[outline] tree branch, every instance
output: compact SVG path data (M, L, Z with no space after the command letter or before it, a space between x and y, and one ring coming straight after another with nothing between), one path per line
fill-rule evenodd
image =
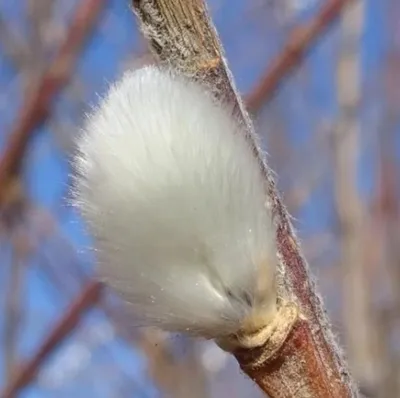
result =
M6 150L0 162L0 204L4 205L10 194L10 187L18 186L19 180L16 184L16 176L20 170L25 153L28 147L29 139L33 130L46 120L53 98L67 82L78 55L89 33L93 28L106 1L92 0L83 0L77 8L66 38L50 67L40 80L35 89L31 92L22 108L22 112L12 132L9 140L6 144ZM55 328L34 357L24 365L20 369L0 397L5 398L15 397L19 390L33 379L40 365L62 338L72 330L78 322L80 314L97 300L101 290L99 284L89 284L79 297L75 301L70 310Z
M102 285L96 282L92 282L86 287L70 306L64 315L51 332L39 349L34 357L22 366L1 395L2 398L12 398L16 396L17 392L29 383L36 375L42 364L54 349L76 326L85 310L92 308L98 301L100 297L101 290Z
M334 161L333 173L334 177L334 189L340 238L343 297L344 301L343 312L344 329L347 343L349 360L353 372L359 381L365 385L369 382L373 384L378 373L375 362L376 354L376 331L374 327L371 309L371 282L365 255L366 224L367 216L357 189L357 175L360 146L359 106L362 94L361 81L361 40L363 32L364 11L365 5L364 0L354 1L341 22L341 49L338 55L337 78L338 101L340 109L340 115L334 135L333 155Z
M261 108L264 103L270 99L276 91L283 80L294 68L300 64L307 52L314 43L328 28L337 18L343 7L355 0L327 0L317 15L306 25L297 27L291 32L282 52L271 62L257 86L246 98L246 103L248 108L251 112L256 113Z
M13 377L17 360L17 343L18 333L20 329L21 321L21 317L23 313L23 308L21 304L21 297L23 293L24 270L24 266L21 255L13 245L11 254L10 269L10 275L8 279L4 312L5 316L4 347L5 369L5 374L7 379Z
M302 255L286 210L276 189L272 174L265 161L257 144L253 126L235 87L231 74L227 66L217 34L208 14L203 0L132 0L133 8L138 17L142 31L150 41L151 47L162 63L167 63L183 74L206 85L217 98L228 101L234 105L236 111L247 127L247 137L250 141L268 182L267 203L272 210L277 224L277 238L280 260L277 272L277 289L280 299L280 303L289 301L289 305L281 305L275 324L271 325L271 336L265 345L258 349L233 351L241 367L271 398L280 397L316 398L329 397L357 397L357 392L334 338L320 298L317 294L307 264ZM329 2L333 10L338 10L348 1L338 0ZM314 35L318 34L320 29L313 29Z
M14 128L6 145L6 150L0 162L0 202L8 183L11 176L19 171L32 131L45 121L55 96L63 86L67 83L76 59L85 40L94 25L100 12L104 5L104 1L92 0L87 0L82 2L78 8L74 17L67 36L50 67L39 80L36 86L29 94L25 102L22 106L22 112L18 119Z

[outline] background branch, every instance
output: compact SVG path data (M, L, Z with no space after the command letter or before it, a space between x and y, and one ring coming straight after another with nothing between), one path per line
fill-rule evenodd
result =
M344 6L352 2L354 0L327 0L323 5L316 17L306 25L296 27L290 34L283 51L269 65L257 86L246 98L246 105L251 112L255 113L271 98L290 71L300 63L315 40L319 39L324 31L336 20L338 15Z
M364 0L353 1L341 22L341 46L337 74L338 100L340 108L340 116L334 136L334 177L335 193L340 235L343 296L344 325L346 332L347 344L350 363L355 374L360 382L366 386L368 382L375 384L373 380L377 374L374 364L376 343L371 315L370 278L365 255L365 223L367 219L364 207L357 190L357 179L360 144L359 107L361 96L360 41L363 30L364 12ZM353 325L363 325L362 329Z
M11 380L9 384L5 389L1 396L3 398L12 398L16 396L17 392L29 383L35 377L37 372L49 355L64 337L68 335L78 324L81 316L86 310L91 308L99 300L101 289L101 285L94 282L86 287L82 292L69 307L65 314L55 326L50 334L39 348L37 353L31 360L27 361Z
M63 43L55 58L48 69L29 93L26 101L22 106L22 113L18 119L16 124L6 145L7 150L3 155L0 162L0 201L9 178L14 173L18 172L32 132L47 118L52 102L55 96L68 80L79 52L104 5L104 1L92 0L86 0L79 5L65 41Z

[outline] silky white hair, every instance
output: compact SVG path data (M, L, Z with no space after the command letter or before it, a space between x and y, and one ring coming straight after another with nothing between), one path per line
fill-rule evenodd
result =
M74 201L94 238L100 278L126 302L126 307L138 326L158 326L168 331L181 332L212 338L232 334L245 326L258 327L275 312L276 301L275 280L276 257L275 230L270 211L265 204L266 183L250 144L246 140L243 126L233 114L232 107L214 100L204 87L166 69L152 66L124 74L121 80L112 86L106 96L88 118L85 128L77 143L78 151L74 160L75 174Z

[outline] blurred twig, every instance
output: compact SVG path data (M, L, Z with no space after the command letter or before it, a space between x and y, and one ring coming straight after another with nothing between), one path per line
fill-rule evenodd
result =
M49 38L54 38L57 45L59 33L53 31L57 28L50 20L51 12L53 10L54 0L31 0L28 5L29 9L28 16L31 27L31 31L27 41L19 37L16 31L12 30L10 24L8 24L0 14L0 42L8 59L19 72L23 80L23 86L27 93L34 89L44 70L49 61L49 56L53 48L49 44L53 44ZM73 139L70 132L75 130L75 127L61 122L53 115L49 115L47 121L63 149L68 153L71 149ZM77 75L70 75L69 79L69 83L64 92L65 97L70 97L74 102L75 108L80 110L84 109L83 96L83 84ZM69 134L65 134L67 130Z
M94 282L90 282L82 291L70 306L63 316L53 329L32 359L28 361L21 367L16 375L5 389L1 396L3 398L14 398L20 389L27 385L36 375L40 367L58 344L75 328L79 321L82 314L87 310L91 308L98 302L101 291L101 284Z
M99 14L105 3L105 0L83 0L77 9L66 38L64 42L50 66L36 85L28 95L27 99L22 106L21 113L12 132L6 147L6 151L0 161L0 200L4 194L4 191L11 175L17 173L21 168L23 157L28 145L28 141L32 133L47 117L55 96L68 80L76 60L85 41L95 24Z
M5 370L6 380L10 379L14 376L15 366L17 362L16 353L16 342L18 338L19 327L21 316L21 297L22 291L21 287L23 280L23 266L20 255L14 247L12 249L10 267L10 277L7 286L7 290L5 304L5 320L4 343Z
M5 152L0 161L0 200L4 214L4 207L8 201L10 189L15 185L19 186L18 177L31 134L47 117L55 96L68 80L80 51L93 28L106 1L92 0L83 0L77 8L66 38L50 66L28 94L19 117L7 143ZM37 371L37 367L65 334L74 327L79 318L79 312L72 308L65 322L58 325L33 359L23 366L20 372L16 374L2 396L7 397L13 397L21 387L30 381ZM93 286L88 286L88 290L84 292L81 300L91 303L91 301L97 299L100 289L97 285Z
M396 103L392 103L393 97L389 100L388 108L385 113L380 131L379 160L379 167L377 193L372 205L372 217L370 231L371 246L376 247L378 252L373 283L380 296L385 298L380 302L380 307L374 306L379 346L378 356L374 358L379 368L378 379L373 390L380 393L376 395L380 398L391 398L400 394L400 353L394 348L398 342L393 340L393 336L399 336L400 327L400 229L399 173L398 161L396 161L396 144L397 130L395 112Z
M30 54L32 53L29 48L23 40L18 36L17 32L11 30L7 23L0 13L0 42L6 55L16 64L23 68L28 68L29 66Z
M54 32L52 32L51 25L53 9L55 5L55 0L27 0L28 17L30 30L28 38L28 43L30 48L34 48L37 55L32 60L38 65L33 65L35 69L40 70L45 63L46 59L46 52L47 48L46 43L48 37L54 36Z
M345 5L352 2L354 0L326 0L317 16L310 22L304 26L299 26L292 31L283 50L268 67L260 81L245 100L248 108L251 112L255 113L272 97L276 90L283 80L302 60L304 56L316 39L318 39L321 35L336 19Z
M366 384L373 379L376 374L374 367L374 324L372 323L370 307L371 303L368 271L365 267L363 241L365 226L364 209L357 190L357 175L360 144L360 127L358 121L358 112L361 95L360 42L364 24L364 0L356 0L346 11L343 16L341 29L342 37L338 65L338 98L340 109L340 117L335 137L334 154L335 161L334 174L336 205L338 215L341 238L343 299L344 322L350 363L355 374L362 384Z

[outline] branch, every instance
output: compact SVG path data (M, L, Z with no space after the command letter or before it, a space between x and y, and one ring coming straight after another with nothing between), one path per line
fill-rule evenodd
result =
M0 201L7 198L9 187L15 180L15 176L20 170L23 158L28 146L28 142L33 130L46 120L53 98L67 82L76 60L85 41L95 24L106 1L86 0L79 5L74 16L66 38L54 60L49 68L30 95L23 106L21 114L6 146L6 150L0 162ZM19 390L34 378L41 364L62 338L68 334L76 325L82 312L93 305L97 300L101 290L98 284L89 284L73 304L65 316L55 328L34 357L24 365L20 369L1 395L2 398L15 397Z
M20 254L13 243L11 254L10 271L10 275L7 282L5 305L4 349L5 367L5 371L6 379L10 378L14 375L17 356L17 338L21 325L21 321L23 310L21 303L21 297L23 293L22 285L24 276L24 265Z
M371 309L372 302L371 293L371 277L366 262L365 233L368 229L366 225L367 215L357 189L358 162L361 144L360 139L359 106L362 94L361 81L361 40L363 32L363 23L365 16L364 1L360 0L353 3L341 22L341 49L338 55L337 74L337 93L340 112L338 124L334 135L333 156L335 164L333 169L335 201L340 233L341 264L342 274L343 313L344 329L347 343L349 360L353 371L359 381L365 384L369 382L374 384L378 371L376 363L376 334Z
M14 64L27 69L29 65L29 60L31 55L31 51L27 45L23 41L16 32L11 30L4 18L0 13L0 43L6 56L11 59Z
M280 397L316 398L327 397L357 397L357 392L334 338L325 311L311 278L307 264L302 255L286 210L282 203L270 171L256 143L253 125L236 90L214 27L209 17L203 0L133 0L133 8L139 19L141 29L150 41L151 47L162 63L167 63L183 74L206 85L216 97L231 102L247 127L247 137L250 141L268 182L267 202L274 214L277 225L277 238L280 260L277 272L277 289L281 302L290 302L281 306L276 320L268 326L270 334L265 345L257 349L239 349L233 351L241 367L271 398ZM336 13L347 1L331 1L328 16ZM321 29L318 24L305 37L316 35Z
M41 366L54 349L66 336L72 332L79 322L81 315L87 310L93 307L99 301L102 285L98 283L94 282L87 285L71 305L57 325L55 327L39 349L34 357L21 367L4 391L1 395L2 398L12 398L16 396L19 390L28 384L33 380Z
M22 161L27 148L29 139L34 129L38 127L46 120L53 101L55 97L68 81L74 66L76 60L85 41L93 27L103 6L106 1L92 0L87 0L82 2L77 9L65 40L58 52L54 60L37 84L29 94L25 102L22 106L22 112L17 121L6 146L6 150L0 162L0 201L4 194L9 180L12 175L18 173L22 164Z
M326 0L326 2L317 15L313 18L311 22L303 26L299 26L292 31L283 50L269 66L257 86L246 98L246 105L251 112L256 113L262 106L267 101L272 97L285 77L296 67L300 64L307 52L314 43L328 28L337 18L343 7L354 0Z
M48 20L48 11L43 12L43 8L51 10L54 0L43 0L30 5L33 9L30 16L35 33L29 36L35 36L37 40L36 44L27 44L6 22L0 13L0 44L3 48L8 60L12 65L22 76L25 82L23 85L24 89L28 89L35 85L38 79L42 74L48 61L45 53L50 49L45 35L53 37L54 26L52 27ZM71 149L73 138L70 133L73 126L58 121L54 115L48 117L47 123L58 141L61 147L68 153ZM66 98L70 98L73 102L75 108L81 111L84 107L82 96L82 83L77 75L71 75L64 94ZM45 31L46 35L39 33L39 30ZM60 38L56 37L54 41L58 42ZM69 134L65 134L68 129ZM40 30L41 24L44 24Z

